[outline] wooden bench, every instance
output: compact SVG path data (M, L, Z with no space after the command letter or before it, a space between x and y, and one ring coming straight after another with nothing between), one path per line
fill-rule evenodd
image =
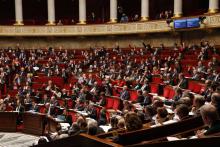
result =
M159 138L169 136L182 132L196 128L200 127L204 125L201 117L199 116L200 117L195 117L185 120L170 124L160 126L153 128L143 129L135 131L124 133L119 133L119 139L118 143L122 145L128 145L142 142L143 141L148 141Z

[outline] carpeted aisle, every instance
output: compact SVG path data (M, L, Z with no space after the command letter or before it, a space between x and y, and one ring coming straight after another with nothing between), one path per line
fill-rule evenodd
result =
M34 141L35 143L39 138L40 137L25 134L19 133L8 133L0 132L0 147L27 147L33 145Z

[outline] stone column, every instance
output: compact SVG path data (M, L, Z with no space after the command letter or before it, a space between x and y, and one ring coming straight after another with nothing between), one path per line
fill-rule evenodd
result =
M219 0L209 0L209 8L208 13L214 14L212 13L217 13L219 9Z
M174 0L174 17L181 17L182 15L182 0Z
M141 0L141 21L145 21L149 20L149 0Z
M22 0L15 0L15 19L16 23L13 25L24 25L23 22L23 11L22 4Z
M117 23L117 0L110 0L110 23Z
M55 0L47 0L48 10L48 21L47 25L55 25Z
M77 24L86 24L86 0L79 0L79 23Z

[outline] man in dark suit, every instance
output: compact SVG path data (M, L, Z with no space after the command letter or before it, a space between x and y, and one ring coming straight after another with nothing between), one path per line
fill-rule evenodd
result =
M30 109L31 111L35 112L39 112L39 107L35 101L32 101L32 105Z
M143 103L144 99L144 96L142 94L144 93L140 90L138 90L137 93L138 97L137 95L137 103Z
M22 117L22 113L25 111L24 102L23 102L19 100L17 100L17 103L16 110L19 114L17 118L17 125L20 125L22 122L23 118Z
M22 104L20 100L17 100L17 102L16 111L20 113L23 113L25 110L24 104Z
M148 91L144 90L146 91L143 91L143 95L144 99L142 103L140 104L144 106L149 105L153 102L152 101Z
M127 91L127 86L126 87L125 85L120 93L120 98L123 100L129 100L130 98L130 94L128 90Z
M146 80L145 78L144 83L141 88L142 91L150 91L150 88L149 83L147 79Z
M183 73L180 73L179 76L179 81L177 87L181 88L182 89L187 89L188 87L188 80L184 77Z

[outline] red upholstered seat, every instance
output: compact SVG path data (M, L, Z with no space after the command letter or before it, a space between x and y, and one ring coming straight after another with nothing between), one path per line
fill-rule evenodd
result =
M70 77L68 82L74 84L78 81L77 80L75 77L71 77L71 79Z
M44 114L46 112L46 108L45 105L42 105L41 107L40 105L39 112Z
M163 97L168 98L169 98L170 88L169 87L165 87L163 93Z
M33 83L32 88L35 90L41 89L42 88L42 84L38 83Z
M158 84L150 84L151 93L158 93Z
M135 90L129 90L130 94L130 100L133 101L137 101L137 96L138 98L137 94L137 91Z
M69 84L66 84L62 87L67 90L71 90L71 88Z
M70 99L68 100L67 101L68 108L71 108L69 109L73 108L73 101Z
M12 90L7 93L12 97L15 97L16 94L18 94L18 90Z
M65 103L64 100L60 99L58 99L58 102L60 106L64 106Z
M205 88L206 90L205 85L201 85L200 95L201 94L205 91Z
M110 121L110 113L107 111L106 113L107 123L111 122Z
M115 89L113 89L113 96L120 96L120 94L119 94L122 90L122 88L117 87L117 91L118 91L117 93Z
M153 83L157 83L158 84L162 83L162 81L160 77L153 77L152 80Z
M194 81L189 81L188 85L188 89L192 91L194 91L195 83Z
M11 106L6 106L5 112L6 111L13 111L13 107Z
M103 108L101 107L96 107L97 117L98 120L99 118L101 109Z
M196 83L194 89L195 94L196 93L200 93L202 86L198 83Z
M67 66L64 64L59 64L57 65L61 68L65 68Z
M112 109L113 108L114 100L113 98L106 98L107 104L106 105L106 109Z
M72 122L76 122L78 117L76 112L72 111L69 111L68 114L72 116Z
M120 99L114 99L113 107L112 108L116 110L118 110L120 106Z
M175 95L175 90L174 89L170 89L169 94L169 95L168 99L172 99Z
M51 77L51 79L55 85L62 87L63 87L64 82L63 78L59 77Z

